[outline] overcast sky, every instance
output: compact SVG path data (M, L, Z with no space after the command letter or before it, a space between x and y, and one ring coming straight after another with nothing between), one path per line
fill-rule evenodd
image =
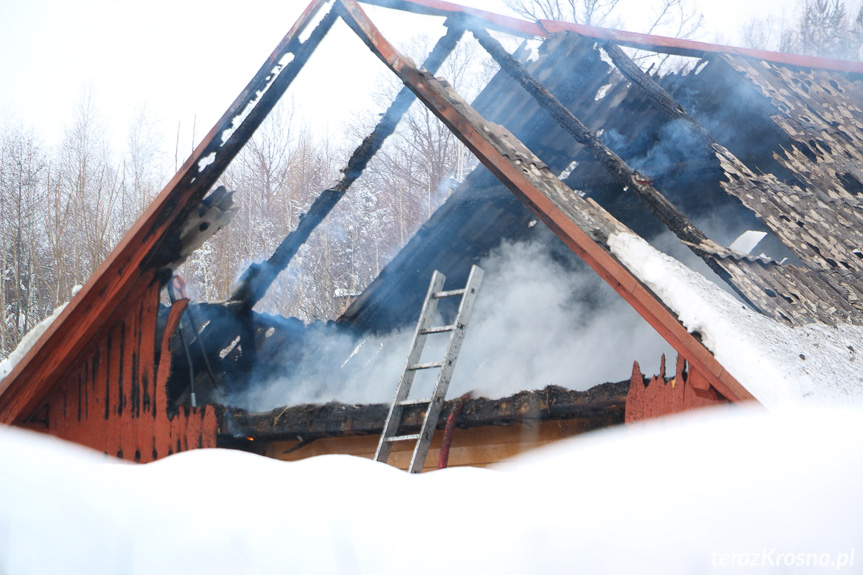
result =
M307 0L150 0L145 3L123 0L0 0L0 119L13 118L32 128L48 145L58 143L85 91L90 93L115 147L122 148L131 118L145 105L167 140L173 140L180 129L186 156L191 149L191 128L195 123L197 141L211 128L307 5ZM296 109L318 125L338 125L349 111L354 96L372 91L377 74L383 68L341 23L289 92L294 95ZM699 40L737 44L739 29L752 18L789 17L794 3L790 0L696 0L706 20ZM420 30L417 16L404 21L394 20L386 10L370 8L373 17L387 33L404 39ZM642 7L652 4L647 0L622 0L631 3L623 27L636 30L649 19ZM505 13L499 0L462 0L463 4ZM425 32L440 35L433 27Z

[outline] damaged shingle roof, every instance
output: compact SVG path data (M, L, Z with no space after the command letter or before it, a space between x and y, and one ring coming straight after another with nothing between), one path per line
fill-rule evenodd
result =
M625 164L648 176L659 195L636 197L637 185L626 185L628 174L616 174L592 151L559 126L542 107L502 70L472 105L488 120L505 126L558 175L574 160L578 164L565 179L567 184L600 204L620 221L649 239L668 227L759 312L794 326L811 322L863 324L860 275L863 258L860 194L863 190L860 74L792 65L721 52L705 53L685 71L659 75L646 74L617 46L565 31L545 41L535 62L526 62L526 54L515 54L528 71ZM392 309L390 293L423 293L416 285L434 269L442 269L460 282L470 265L501 239L529 235L530 212L516 204L490 173L480 170L471 175L345 315L343 320L379 330L410 316L419 303L405 300L403 309ZM749 228L769 232L775 259L749 256L724 247Z

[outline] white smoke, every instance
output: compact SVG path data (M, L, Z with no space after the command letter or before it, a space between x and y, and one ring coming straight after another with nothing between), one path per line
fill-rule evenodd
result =
M588 267L580 262L575 271L555 259L547 241L503 244L479 264L487 271L447 397L451 398L469 391L492 399L553 385L581 391L601 383L628 379L635 359L649 372L658 369L661 353L672 354L671 348L637 313ZM263 382L229 403L255 411L263 411L282 406L337 401L348 404L391 402L405 363L414 327L396 332L358 340L348 334L325 330L309 344L312 351L292 375ZM422 362L440 361L449 334L429 336ZM411 397L429 397L437 370L418 372Z
M528 389L541 389L548 385L557 385L571 389L584 390L601 383L628 379L635 359L647 369L658 369L661 353L671 353L670 347L632 308L589 268L583 264L574 272L553 259L545 242L506 244L485 260L486 280L477 302L474 324L470 326L451 390L450 397L473 389L488 397L501 397Z

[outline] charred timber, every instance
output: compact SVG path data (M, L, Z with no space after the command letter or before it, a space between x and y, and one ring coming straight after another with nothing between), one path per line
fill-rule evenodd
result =
M726 257L730 251L713 242L697 227L679 209L654 187L652 179L636 171L600 141L578 118L561 103L490 35L483 30L471 29L478 41L510 76L515 80L577 141L588 148L599 163L627 190L633 192L652 213L720 277L729 284L746 303L760 312L776 316L772 307L763 305L763 286L752 287L735 273L740 267L731 264ZM630 79L648 93L648 97L672 119L684 119L702 141L720 153L724 149L659 86L639 69L640 76L631 68L636 66L619 48L608 46L620 64L627 69L621 71Z
M437 428L443 429L450 414L462 404L462 410L458 417L458 427L463 428L498 425L509 425L519 422L577 419L592 419L601 420L609 425L623 422L626 397L629 385L627 381L600 385L585 391L571 391L554 385L538 391L527 391L502 399L475 398L469 399L456 398L445 403ZM389 404L350 405L333 402L319 405L303 405L279 409L264 413L251 413L240 409L216 407L221 437L230 442L231 438L248 438L273 440L301 438L305 441L316 438L337 436L380 434L389 409ZM410 406L404 408L400 432L413 433L420 429L424 415L424 406Z
M730 195L735 197L747 208L802 261L827 269L815 269L748 259L727 250L719 250L708 244L688 246L715 270L724 270L719 275L758 310L777 319L793 325L805 325L814 319L828 325L842 322L859 324L863 321L854 282L835 282L828 270L838 269L846 273L856 265L856 258L846 257L849 246L860 244L851 237L857 228L852 224L844 229L844 235L836 235L832 225L814 226L813 221L823 220L822 214L839 212L838 220L850 222L859 221L859 210L849 209L841 202L821 203L817 195L783 181L770 174L756 174L729 150L714 139L655 79L645 72L615 44L608 42L603 46L619 71L640 90L665 117L672 121L680 121L716 155L728 179L723 188ZM733 69L726 58L711 58L712 66L721 63ZM828 253L843 262L842 267L830 257ZM837 161L833 160L820 165L835 165ZM789 93L777 87L775 93ZM807 169L812 173L818 162ZM798 225L786 225L795 220Z
M577 141L589 149L597 161L613 175L623 187L632 189L655 215L684 241L696 244L707 240L705 234L690 222L687 217L653 187L651 179L633 169L622 159L606 146L570 111L535 78L485 30L472 28L471 32L507 74L515 80Z
M658 109L670 120L683 120L706 147L713 148L716 142L709 132L688 114L683 106L676 102L672 96L637 65L620 47L613 43L607 42L602 45L609 55L616 68L630 81L639 88Z
M413 92L405 87L398 94L370 135L356 148L342 172L344 177L332 188L324 191L300 219L297 228L286 237L266 262L251 264L241 278L240 283L231 296L229 301L242 302L250 309L262 299L277 276L287 267L302 245L306 243L311 234L344 196L350 187L362 174L370 161L381 148L386 139L392 134L402 118L416 98ZM432 73L436 72L455 47L464 32L462 28L450 27L444 36L440 38L423 65Z
M329 11L313 30L309 38L304 43L295 37L262 68L244 92L245 107L237 106L239 114L246 109L250 109L247 115L225 141L223 137L233 127L234 117L229 118L216 130L211 131L211 140L208 146L196 155L194 165L198 170L197 175L187 174L188 182L180 182L201 191L199 197L215 183L237 154L248 141L296 77L335 22L337 16ZM182 254L181 229L167 231L166 237L151 256L151 265L174 267L177 257ZM181 221L186 221L188 214L198 205L195 201L182 204L167 203L160 217L166 219L173 218L173 212L179 209L182 214ZM289 54L293 54L293 59L275 75L281 59ZM202 168L206 158L213 158L212 163ZM163 283L171 276L166 274Z

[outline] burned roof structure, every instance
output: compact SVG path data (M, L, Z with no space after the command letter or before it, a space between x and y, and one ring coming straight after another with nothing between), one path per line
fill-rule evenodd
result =
M401 55L376 28L357 0L313 0L263 66L105 263L0 386L0 422L40 428L109 452L147 461L181 449L215 444L221 423L211 407L184 407L176 417L166 417L172 339L185 305L182 299L160 323L157 318L159 290L167 283L176 264L211 226L217 228L231 208L223 193L215 202L206 194L288 87L337 20L344 21L405 86L351 157L338 184L323 191L304 218L267 261L250 266L224 309L248 318L269 285L364 170L415 98L430 109L482 163L338 320L360 331L382 331L415 320L428 277L435 268L462 284L471 266L504 238L526 237L537 219L623 297L680 355L676 377L703 396L737 402L754 400L752 392L721 364L697 332L690 333L667 300L650 288L644 276L615 249L615 238L637 233L649 239L667 230L707 265L753 310L784 325L863 325L863 219L861 215L863 140L863 64L733 48L548 21L528 22L435 0L361 0L368 4L445 18L446 31L421 67ZM472 34L501 69L471 105L435 72L464 34ZM634 62L631 49L692 59L682 70L656 75ZM765 235L764 256L754 257L732 248L734 238L750 229ZM542 42L536 58L524 44L511 54L490 31ZM255 362L256 336L252 318L244 335L243 362ZM682 392L671 411L689 406Z

